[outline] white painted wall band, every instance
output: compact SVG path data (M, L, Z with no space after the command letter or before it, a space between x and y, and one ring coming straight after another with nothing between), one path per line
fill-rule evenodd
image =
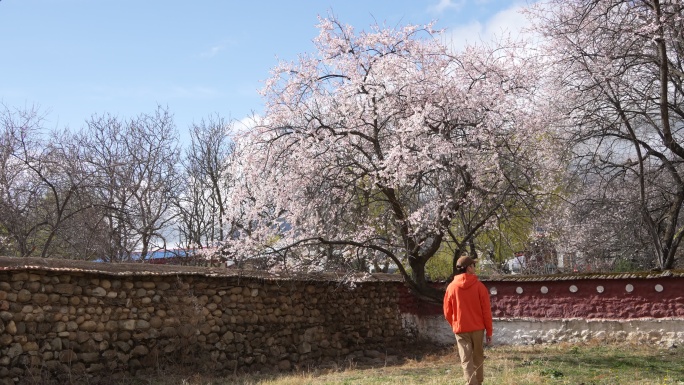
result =
M521 345L567 342L574 343L594 341L607 342L627 342L639 344L656 344L668 347L684 344L684 318L668 318L656 319L648 318L624 320L578 319L500 319L494 319L494 344ZM402 314L403 326L407 328L421 340L443 346L452 345L455 341L452 330L442 316L419 316L412 314Z

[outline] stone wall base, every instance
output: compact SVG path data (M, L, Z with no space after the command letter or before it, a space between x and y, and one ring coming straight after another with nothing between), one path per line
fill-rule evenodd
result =
M668 347L684 345L684 319L643 319L621 320L553 319L542 320L530 319L494 319L494 344L517 345L568 342L572 343L596 341L603 342L623 342L639 344L654 344ZM452 330L442 316L425 316L421 317L410 314L403 314L402 319L405 327L411 327L420 340L442 346L453 345L455 341Z
M439 346L447 346L455 344L455 338L451 328L443 316L439 315L429 316L422 316L414 314L405 313L401 314L403 330L409 332L418 340L425 342L432 343Z

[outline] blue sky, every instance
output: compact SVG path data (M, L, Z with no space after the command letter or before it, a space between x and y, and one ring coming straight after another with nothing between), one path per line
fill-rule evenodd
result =
M238 120L262 111L262 102L257 92L278 60L293 60L300 53L313 51L312 40L317 34L317 17L334 14L341 22L362 30L375 23L391 26L426 23L434 20L437 27L446 29L450 40L458 47L466 40L485 38L505 30L515 32L525 21L516 11L526 1L498 0L279 0L184 0L0 0L0 101L9 108L37 107L47 115L46 127L79 129L92 114L109 113L124 118L153 112L157 105L168 106L183 138L192 123L214 114Z

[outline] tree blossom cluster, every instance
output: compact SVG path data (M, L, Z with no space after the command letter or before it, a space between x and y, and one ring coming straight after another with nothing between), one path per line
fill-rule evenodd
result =
M232 246L234 254L246 250L262 254L265 247L283 253L314 245L378 254L394 262L404 274L420 287L425 263L449 242L463 245L489 223L507 215L505 208L538 200L551 185L553 172L559 165L555 145L545 130L549 123L536 107L541 75L533 59L514 55L517 46L492 48L472 46L460 53L451 53L430 26L408 26L398 30L377 28L358 33L333 19L321 19L316 55L302 55L297 62L283 63L275 68L263 91L267 111L258 125L238 138L240 186L234 191L232 205L243 217L244 229Z

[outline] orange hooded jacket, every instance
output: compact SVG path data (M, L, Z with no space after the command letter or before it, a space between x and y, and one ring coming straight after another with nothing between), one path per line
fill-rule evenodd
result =
M484 284L473 274L464 273L456 276L447 288L443 303L443 310L445 318L450 324L455 334L482 330L486 330L486 335L491 337L493 332L492 323L492 317L489 293Z

